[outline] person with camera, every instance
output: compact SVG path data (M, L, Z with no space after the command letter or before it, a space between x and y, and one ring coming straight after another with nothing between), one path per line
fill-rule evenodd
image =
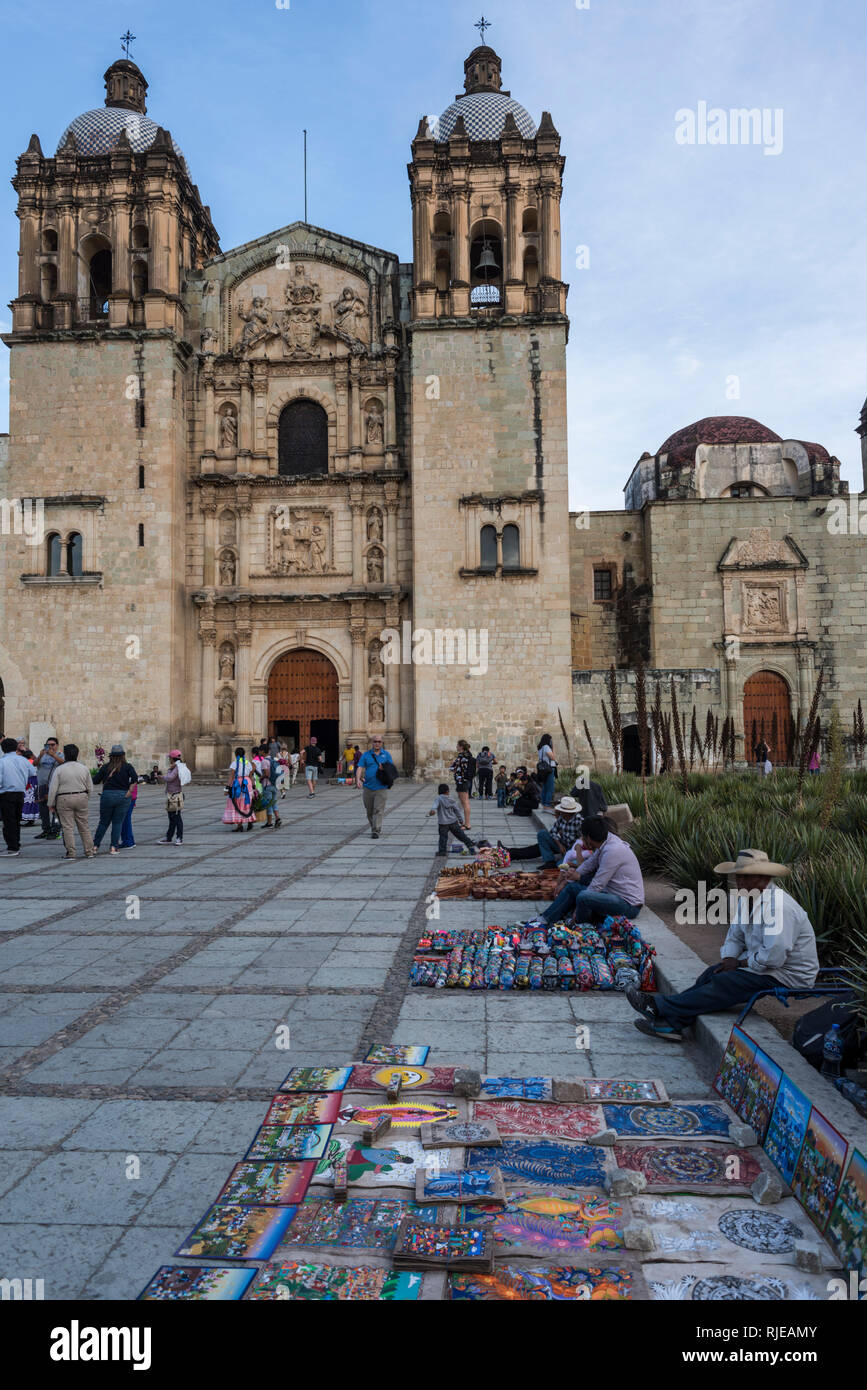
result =
M371 829L371 839L380 838L388 791L396 780L397 772L390 754L383 747L382 736L371 736L369 749L359 758L357 766L356 784L363 794L363 803Z

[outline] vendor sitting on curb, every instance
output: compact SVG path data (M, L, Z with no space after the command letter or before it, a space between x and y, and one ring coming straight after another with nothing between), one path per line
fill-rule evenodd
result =
M581 846L577 843L567 855L561 868L562 889L551 905L533 925L548 926L563 920L574 910L574 923L579 924L611 916L622 915L632 919L637 917L644 903L644 888L639 864L632 848L609 829L601 818L591 818L582 824L583 849L587 857L579 858Z
M713 872L723 875L733 874L738 892L737 906L721 950L722 961L703 972L692 988L672 996L644 993L630 987L625 994L632 1007L644 1016L635 1025L644 1034L675 1042L682 1041L682 1030L702 1014L722 1011L741 1005L760 992L781 985L792 988L813 988L819 968L814 930L804 910L782 888L768 888L776 880L789 875L789 867L771 862L763 850L741 849L736 862L718 864Z

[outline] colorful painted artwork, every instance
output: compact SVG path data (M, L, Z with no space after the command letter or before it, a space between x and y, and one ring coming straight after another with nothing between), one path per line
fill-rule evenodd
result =
M802 1148L792 1180L793 1194L819 1229L824 1230L835 1201L845 1165L848 1142L814 1106L811 1112Z
M603 1186L605 1172L603 1149L583 1144L570 1144L542 1138L531 1140L506 1140L496 1152L496 1162L506 1181L560 1187ZM465 1165L468 1170L486 1166L490 1161L490 1155L472 1150L466 1150Z
M325 1152L333 1129L331 1125L262 1126L244 1157L248 1160L266 1160L301 1161L309 1159L319 1159Z
M580 1268L549 1266L513 1266L501 1265L491 1274L455 1274L450 1276L451 1299L482 1301L553 1301L576 1300L584 1301L629 1300L636 1296L634 1292L635 1277L630 1270L615 1268Z
M416 1199L419 1204L436 1203L465 1203L484 1200L503 1205L505 1201L505 1193L502 1176L498 1167L490 1167L490 1156L488 1156L488 1166L471 1171L459 1169L447 1172L420 1170L417 1175L416 1186Z
M867 1267L867 1158L856 1149L852 1155L831 1213L827 1228L827 1235L836 1251L844 1270L864 1272Z
M758 1264L745 1273L733 1272L725 1265L702 1263L694 1270L685 1269L683 1265L651 1262L643 1267L652 1299L666 1301L778 1301L782 1302L823 1301L827 1299L828 1274L810 1275L780 1266L764 1267Z
M341 1160L346 1162L349 1182L363 1187L390 1186L414 1188L418 1169L440 1170L460 1165L454 1150L442 1149L425 1151L418 1140L395 1140L386 1147L369 1148L348 1137L332 1137L326 1152L316 1165L314 1182L333 1184L334 1164Z
M501 1137L499 1129L493 1121L476 1118L471 1120L461 1119L430 1124L425 1124L420 1127L420 1138L424 1149L460 1147L469 1146L495 1148L501 1144Z
M341 1109L338 1122L344 1126L350 1124L361 1128L372 1124L380 1115L388 1114L392 1129L406 1131L419 1129L421 1125L458 1118L459 1111L456 1106L407 1101L390 1104L384 1102L361 1106L350 1104Z
M433 1268L479 1270L483 1271L493 1269L493 1242L489 1232L479 1227L465 1227L413 1221L409 1219L402 1222L394 1248L393 1263L395 1268Z
M314 1162L291 1163L245 1162L237 1164L217 1199L218 1202L238 1203L243 1205L284 1206L296 1205L303 1197L312 1178L316 1166Z
M371 1047L364 1059L364 1063L375 1064L402 1064L408 1066L414 1064L422 1064L426 1062L430 1050L430 1046L390 1045L379 1044Z
M249 1300L363 1301L415 1301L420 1294L422 1275L365 1266L343 1267L282 1261L262 1266L248 1295Z
M711 1104L681 1104L665 1106L603 1106L605 1126L614 1130L619 1138L686 1138L694 1136L727 1138L731 1117L721 1105Z
M241 1298L253 1279L255 1271L243 1269L200 1268L185 1266L167 1266L161 1267L139 1296L141 1301L182 1300L209 1301L235 1301Z
M296 1207L254 1207L220 1203L211 1208L175 1252L175 1256L184 1257L220 1259L267 1259L280 1244L296 1213Z
M619 1203L603 1196L584 1196L568 1199L553 1191L547 1193L513 1189L508 1191L505 1209L480 1203L461 1208L460 1219L463 1224L483 1226L492 1232L497 1253L501 1255L553 1256L565 1261L572 1254L623 1249L623 1208Z
M437 1221L437 1208L394 1199L351 1198L342 1203L335 1203L331 1197L323 1198L308 1196L298 1208L283 1245L288 1248L299 1247L315 1249L336 1247L385 1254L393 1249L399 1225L404 1218L411 1217L418 1221Z
M522 1135L543 1136L568 1140L584 1141L599 1133L603 1126L601 1107L594 1105L562 1105L546 1102L529 1102L521 1100L503 1100L495 1102L477 1101L474 1107L474 1119L495 1122L502 1136Z
M390 1064L385 1066L359 1065L352 1069L351 1089L360 1091L383 1090L388 1088L395 1073L401 1076L401 1091L427 1091L452 1096L454 1084L454 1068L412 1066L401 1064Z
M743 1095L736 1109L738 1114L755 1130L759 1144L763 1143L773 1111L777 1093L783 1074L781 1069L762 1049L757 1049Z
M280 1092L340 1092L345 1090L352 1072L352 1067L336 1068L320 1068L293 1068L279 1087Z
M765 1152L778 1169L787 1183L791 1184L808 1124L812 1103L789 1078L784 1076L779 1087L774 1108L764 1143Z
M732 1030L717 1076L713 1084L715 1090L735 1109L745 1088L757 1047L754 1041L736 1025Z
M662 1082L657 1080L639 1081L612 1079L587 1078L583 1082L587 1102L648 1104L668 1102L668 1094Z
M479 1097L480 1101L499 1099L518 1099L538 1101L551 1101L553 1097L553 1083L551 1078L533 1077L520 1078L510 1077L486 1077L482 1078L482 1085Z
M744 1150L730 1151L724 1146L710 1142L695 1141L690 1143L618 1144L614 1146L613 1154L618 1166L644 1173L648 1188L663 1191L688 1191L732 1193L747 1192L762 1170L757 1160Z
M305 1124L333 1123L337 1120L343 1097L337 1092L329 1094L275 1096L263 1122L267 1126L285 1126Z

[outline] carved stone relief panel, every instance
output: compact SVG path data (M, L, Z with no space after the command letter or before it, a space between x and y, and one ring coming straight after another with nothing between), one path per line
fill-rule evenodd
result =
M319 508L297 508L281 505L272 508L269 515L267 569L272 575L326 575L334 572L334 558L333 515L330 510Z

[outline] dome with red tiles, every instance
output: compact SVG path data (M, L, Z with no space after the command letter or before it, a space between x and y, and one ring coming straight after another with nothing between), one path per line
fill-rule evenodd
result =
M781 437L756 420L746 417L723 416L704 418L672 434L658 450L658 454L694 455L695 449L701 444L714 445L760 444L783 443Z

